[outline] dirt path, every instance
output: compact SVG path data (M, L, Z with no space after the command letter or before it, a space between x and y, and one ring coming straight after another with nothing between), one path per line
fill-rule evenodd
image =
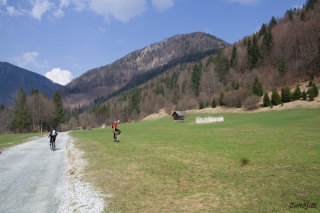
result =
M34 140L11 148L3 152L0 156L0 212L56 212L58 208L60 200L55 195L56 189L60 186L65 184L67 163L65 156L66 148L66 142L69 137L66 133L59 133L56 146L56 151L54 152L49 149L49 138L45 137L39 138Z
M64 212L102 212L104 207L103 197L100 193L95 191L92 186L81 179L81 171L86 163L82 158L82 153L74 147L72 140L67 133L59 133L56 143L56 151L52 152L49 148L49 137L42 137L20 145L12 147L1 153L0 158L0 212Z

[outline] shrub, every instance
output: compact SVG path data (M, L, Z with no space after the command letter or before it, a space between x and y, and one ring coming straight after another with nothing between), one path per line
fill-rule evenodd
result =
M224 96L224 97L223 101L226 106L231 107L241 107L243 101L249 96L249 92L248 90L244 88L240 88L239 90L232 90L227 92Z
M263 104L266 108L267 107L271 106L271 101L269 96L267 92L265 92L263 100Z
M247 97L244 102L244 108L248 109L249 110L258 109L259 107L260 97L256 95L252 95L252 96ZM269 100L270 102L270 99Z
M301 91L299 87L300 86L297 86L292 96L292 99L295 100L299 100L300 99L302 94L301 95Z
M288 86L284 86L283 88L282 86L281 93L281 101L284 103L290 102L291 97L291 93L289 88Z
M281 98L277 90L274 88L272 92L271 101L273 105L277 105L281 104Z

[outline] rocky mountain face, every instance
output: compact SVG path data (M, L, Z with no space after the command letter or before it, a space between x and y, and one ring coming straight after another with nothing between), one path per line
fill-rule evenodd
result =
M120 93L143 83L152 78L181 63L198 61L208 55L214 54L221 48L228 46L228 44L220 39L205 33L197 32L192 34L177 35L133 52L111 64L90 70L61 89L61 93L64 101L64 105L69 107L88 106L94 103L97 98L101 100L106 100Z
M33 89L38 89L42 93L44 92L50 99L56 90L62 88L63 86L52 82L52 81L41 75L13 65L9 63L5 62L0 62L0 104L7 105L13 105L16 97L17 91L21 89L21 88L25 91L28 96Z

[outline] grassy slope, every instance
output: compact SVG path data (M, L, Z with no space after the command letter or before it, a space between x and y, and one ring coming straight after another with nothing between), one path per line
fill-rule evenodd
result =
M112 142L112 128L73 132L72 136L77 138L76 146L85 151L90 163L86 169L86 179L91 182L106 194L112 194L112 198L106 198L107 211L150 212L171 212L175 211L194 212L204 211L225 212L267 212L274 211L281 212L290 211L290 203L317 203L319 211L320 199L319 179L320 173L320 130L320 109L296 109L291 110L244 114L222 114L210 116L223 116L226 122L207 124L195 124L195 115L188 115L186 123L173 123L171 116L155 121L143 121L138 123L118 125L122 131L120 144ZM248 159L248 164L242 166L241 159Z
M0 134L0 149L11 147L25 142L30 140L29 139L29 138L34 137L41 137L48 133L42 133L44 134L38 133L29 133L25 134ZM48 140L49 142L49 139Z

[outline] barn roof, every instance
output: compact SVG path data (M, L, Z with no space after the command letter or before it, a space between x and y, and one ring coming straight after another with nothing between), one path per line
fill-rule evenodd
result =
M179 111L174 111L172 115L172 117L175 113L176 114L179 116L185 116L185 114L183 112Z

